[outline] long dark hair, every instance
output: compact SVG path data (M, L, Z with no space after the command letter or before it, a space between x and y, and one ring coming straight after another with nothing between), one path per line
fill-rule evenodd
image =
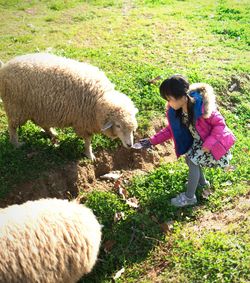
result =
M188 123L188 127L190 124L194 125L194 110L193 112L194 104L194 100L193 98L189 96L188 92L189 88L189 84L186 78L182 76L177 74L178 75L174 75L169 78L165 80L164 80L160 86L160 93L162 98L166 100L168 100L169 95L177 100L185 96L187 97ZM182 108L176 110L176 116L180 118L180 119L183 124L183 115Z

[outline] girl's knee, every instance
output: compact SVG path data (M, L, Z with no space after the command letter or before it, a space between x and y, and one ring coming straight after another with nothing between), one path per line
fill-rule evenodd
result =
M191 167L196 166L198 166L194 164L190 158L186 155L185 156L185 160L188 166Z
M200 168L199 164L195 164L189 157L186 157L186 161L188 166L190 170L192 169L195 170L193 169L197 170L200 170Z
M190 159L189 158L186 154L185 156L185 160L188 166L189 166Z

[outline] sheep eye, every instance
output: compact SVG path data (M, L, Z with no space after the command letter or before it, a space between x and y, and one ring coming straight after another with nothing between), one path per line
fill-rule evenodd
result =
M117 128L121 128L121 126L117 124L116 126Z

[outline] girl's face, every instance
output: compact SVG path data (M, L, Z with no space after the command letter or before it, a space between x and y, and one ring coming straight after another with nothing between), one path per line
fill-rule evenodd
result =
M177 110L181 108L185 107L185 106L187 103L187 97L185 96L180 97L182 98L176 99L175 98L171 96L167 96L166 99L167 100L169 105L175 110Z

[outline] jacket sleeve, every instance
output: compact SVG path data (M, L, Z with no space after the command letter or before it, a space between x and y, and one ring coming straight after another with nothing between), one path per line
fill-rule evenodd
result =
M157 133L153 136L150 138L150 142L154 145L160 144L172 138L172 133L169 125L165 128L164 128Z
M219 142L223 135L224 130L226 127L225 121L223 117L218 111L214 111L209 118L205 119L210 126L211 126L210 133L205 140L202 146L210 150L215 146L215 144Z

